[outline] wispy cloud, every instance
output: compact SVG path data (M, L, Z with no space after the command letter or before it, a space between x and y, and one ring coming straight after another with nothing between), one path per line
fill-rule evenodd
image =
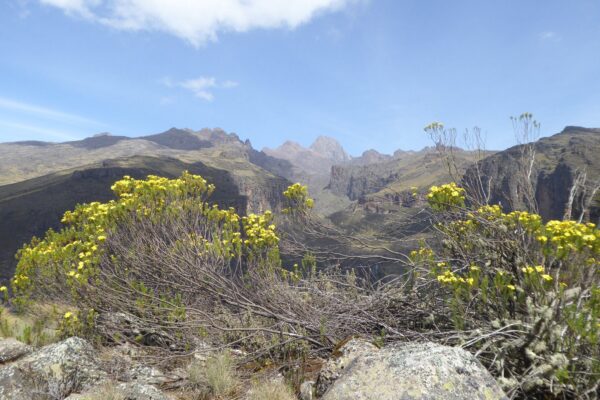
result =
M11 122L3 120L0 120L0 126L11 129L8 133L10 138L20 134L24 136L23 139L26 140L31 138L31 136L39 135L48 139L69 140L76 140L79 136L74 133L62 130L48 129L48 128L15 122Z
M337 11L358 0L175 0L38 0L43 4L62 9L67 15L80 17L122 30L141 31L164 31L186 40L195 46L199 46L211 40L216 40L219 33L228 32L244 32L254 29L283 28L293 29L308 22L316 16L323 13Z
M561 37L557 32L551 31L546 31L539 33L538 37L542 40L547 41L556 41L561 39Z
M44 118L48 118L62 122L74 124L83 124L87 125L104 126L99 122L88 118L73 114L37 105L21 102L16 100L3 97L0 97L0 109L5 109L5 110L22 112Z
M174 81L171 77L166 77L160 80L162 84L170 88L178 87L190 91L193 95L206 101L212 101L214 98L213 90L222 89L231 89L239 86L238 82L228 80L220 82L214 77L209 77L201 76L197 78L180 81Z

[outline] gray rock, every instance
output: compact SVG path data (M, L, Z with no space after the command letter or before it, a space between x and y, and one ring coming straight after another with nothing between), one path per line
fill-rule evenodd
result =
M368 354L379 351L377 347L371 343L362 339L353 338L346 343L341 347L335 351L333 357L326 361L319 374L315 390L317 397L322 396L341 374L344 369L357 357L364 354Z
M171 399L155 387L147 384L139 383L122 383L118 384L114 382L107 381L102 385L89 389L82 393L73 393L63 400L66 400L125 400L169 400Z
M33 348L30 346L11 338L5 339L0 339L0 363L6 363L17 359L23 356L32 352Z
M50 399L63 398L75 391L80 391L96 384L105 378L106 374L98 368L99 363L95 356L93 347L83 339L73 337L58 343L49 345L37 350L5 367L0 368L0 399Z
M315 382L311 381L306 381L301 384L300 389L300 399L303 400L313 400L314 396L313 395Z
M489 372L478 362L474 356L462 349L429 343L412 343L387 347L377 351L365 352L353 358L340 374L338 378L324 395L323 400L402 400L435 399L455 400L470 399L494 400L507 398Z
M140 383L134 382L128 383L123 383L117 386L119 390L123 392L125 400L170 400L167 396L155 387L151 385L147 384Z

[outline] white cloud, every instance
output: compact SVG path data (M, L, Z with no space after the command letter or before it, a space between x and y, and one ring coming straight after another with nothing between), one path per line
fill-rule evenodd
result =
M25 135L24 140L30 138L30 135L39 135L50 139L69 140L75 140L79 137L75 133L59 130L49 129L45 127L34 126L29 124L24 124L16 122L11 122L4 120L0 121L0 125L10 129L9 133L11 137L15 135Z
M188 80L184 81L179 84L181 87L190 91L196 96L200 98L204 99L208 101L212 101L214 97L212 93L208 90L216 87L216 79L212 77L200 77L200 78Z
M217 81L217 79L213 77L208 77L202 76L197 78L181 81L175 81L169 77L162 78L160 82L164 85L170 88L179 87L187 90L193 93L197 97L211 102L214 98L213 90L217 89L229 89L237 87L239 85L237 82L229 80L222 82Z
M293 29L308 22L318 14L340 10L348 4L359 0L38 0L43 4L59 8L69 15L83 17L122 30L153 30L164 31L186 40L196 46L202 45L207 41L216 40L218 34L224 32L245 32L252 29L285 28Z
M66 123L102 126L102 124L98 122L81 116L68 113L40 106L21 102L11 99L3 97L0 97L0 109L5 109L11 111L23 112L29 114L44 118L48 118Z

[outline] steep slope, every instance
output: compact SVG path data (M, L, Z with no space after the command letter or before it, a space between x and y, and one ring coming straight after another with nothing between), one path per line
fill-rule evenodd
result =
M550 137L543 138L534 143L535 159L531 176L531 181L539 212L545 219L562 219L568 207L570 194L578 176L585 174L587 178L584 191L579 190L576 194L571 216L578 219L583 207L582 202L587 203L593 189L600 185L600 129L593 129L577 127L566 127L562 132ZM522 174L520 167L524 145L513 147L488 157L479 163L479 172L482 181L489 184L490 203L501 203L506 211L526 209L526 202L524 196L520 195L524 192ZM597 193L591 203L592 207L590 218L597 222L600 217L599 197ZM470 168L465 175L464 181L466 185L472 185L478 173L475 168Z
M94 201L107 201L113 197L110 188L113 182L127 175L137 178L142 178L150 174L171 177L179 176L184 170L201 175L216 186L216 190L211 200L225 207L235 207L240 213L244 213L250 208L270 209L279 207L281 193L289 183L281 178L266 178L261 182L241 181L228 171L210 167L203 163L185 163L175 159L138 156L109 160L59 172L9 185L0 186L0 281L9 277L14 270L15 263L14 254L19 247L33 236L40 236L49 228L60 228L60 218L65 211L71 209L78 203Z

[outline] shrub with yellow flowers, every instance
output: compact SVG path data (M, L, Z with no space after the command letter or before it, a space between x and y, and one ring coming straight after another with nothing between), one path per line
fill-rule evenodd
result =
M308 190L307 186L303 185L299 183L295 183L289 186L283 193L288 205L283 211L289 214L297 214L306 212L314 207L314 200L309 197Z
M222 209L207 202L215 187L202 177L184 172L179 178L173 179L151 175L144 179L136 179L126 176L111 187L117 199L104 203L95 202L79 205L72 211L67 211L62 218L65 227L59 231L49 230L43 239L34 239L19 251L16 272L11 282L14 293L13 303L17 305L24 305L31 296L49 296L73 303L82 294L87 295L86 287L98 280L98 269L102 259L113 256L108 249L107 243L113 234L134 221L159 224L168 220L190 218L202 218L203 226L196 231L182 233L175 246L195 246L204 256L221 257L225 262L251 254L276 252L278 240L272 220L272 215L268 212L261 216L251 215L242 219L233 208ZM70 293L71 298L64 296Z
M448 211L438 226L443 236L443 247L436 252L426 246L414 252L411 258L416 265L428 269L440 286L452 315L453 328L463 332L462 345L472 349L486 366L495 373L509 394L523 397L566 398L583 398L596 390L600 372L600 232L595 224L572 221L543 221L539 215L523 211L504 213L499 205L487 205L471 210L447 208L456 185L445 185L445 189L435 188L431 190L434 208ZM452 206L463 206L460 200Z
M428 203L432 209L439 211L448 210L448 209L464 207L465 203L465 190L453 182L439 186L432 186L427 196Z

